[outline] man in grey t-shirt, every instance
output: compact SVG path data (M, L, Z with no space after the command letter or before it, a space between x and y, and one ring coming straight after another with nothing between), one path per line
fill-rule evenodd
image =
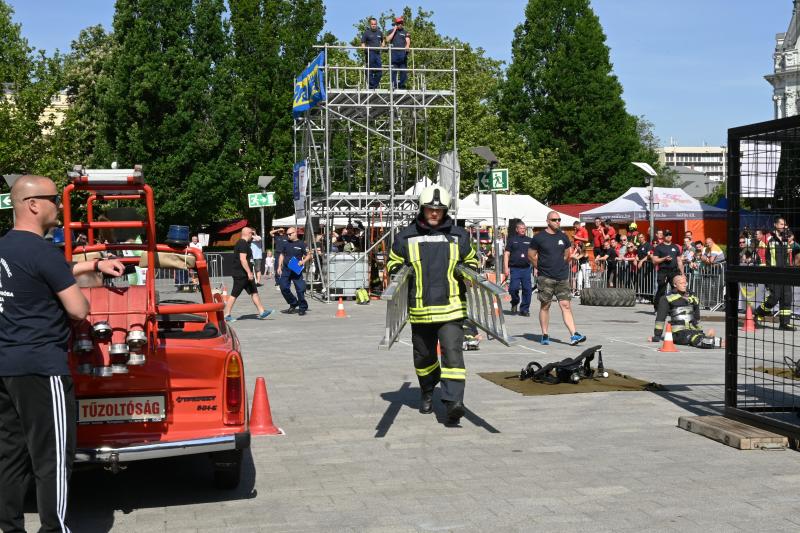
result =
M547 214L547 228L534 236L530 243L529 258L534 268L538 270L538 297L541 304L539 318L542 331L541 344L549 345L550 341L548 333L550 306L554 295L559 302L564 322L570 333L570 344L575 345L586 340L585 336L576 331L573 316L571 311L569 273L570 241L566 234L561 231L560 226L561 219L559 213L552 211Z

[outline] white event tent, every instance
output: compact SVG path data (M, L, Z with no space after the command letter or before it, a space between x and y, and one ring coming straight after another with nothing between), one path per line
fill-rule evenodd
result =
M552 209L528 195L521 195L497 194L498 221L501 226L505 226L512 218L521 218L527 226L537 228L547 227L546 216ZM478 194L473 193L458 201L457 219L477 222L492 225L492 203L491 194ZM579 219L559 212L561 219L561 228L571 228L573 223Z

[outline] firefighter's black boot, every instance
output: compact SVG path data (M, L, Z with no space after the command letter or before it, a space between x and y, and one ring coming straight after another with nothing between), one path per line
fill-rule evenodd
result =
M420 405L419 412L423 414L430 414L433 410L433 392L431 391L427 392L422 390L421 397L421 401Z
M461 418L464 414L464 407L463 402L459 401L445 401L446 408L446 412L449 424L458 424Z

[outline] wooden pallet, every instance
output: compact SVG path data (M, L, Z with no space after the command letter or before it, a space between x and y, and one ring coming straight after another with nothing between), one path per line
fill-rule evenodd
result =
M758 428L721 416L688 416L679 418L678 426L689 431L709 438L741 450L766 449L778 449L787 448L789 443L787 437Z

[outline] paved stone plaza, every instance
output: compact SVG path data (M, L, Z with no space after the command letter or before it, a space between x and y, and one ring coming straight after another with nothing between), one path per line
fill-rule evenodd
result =
M679 415L717 413L723 406L723 352L682 348L680 354L662 354L644 340L651 334L653 318L650 306L618 309L576 306L578 330L588 335L587 346L601 343L606 366L668 387L668 393L627 392L525 397L477 377L479 371L516 371L530 361L550 362L581 351L560 342L544 348L534 340L539 331L537 318L508 317L509 330L518 343L509 349L496 342L484 342L479 352L467 352L467 414L460 429L443 426L443 407L436 401L437 417L417 413L419 391L411 361L410 328L391 352L379 351L385 308L381 301L362 307L346 301L347 319L334 319L336 306L313 301L307 317L278 314L266 321L243 319L233 325L241 340L251 395L256 376L266 377L274 419L287 435L254 438L242 485L235 492L213 490L209 465L202 456L134 465L116 476L102 471L79 472L73 477L70 507L76 532L235 531L368 531L372 532L419 531L799 531L800 517L795 509L800 480L800 454L793 451L738 451L676 427ZM285 308L271 284L261 290L269 307ZM568 336L556 311L550 336L563 340ZM253 304L241 297L234 312L253 314ZM33 507L26 516L30 531L39 525Z

